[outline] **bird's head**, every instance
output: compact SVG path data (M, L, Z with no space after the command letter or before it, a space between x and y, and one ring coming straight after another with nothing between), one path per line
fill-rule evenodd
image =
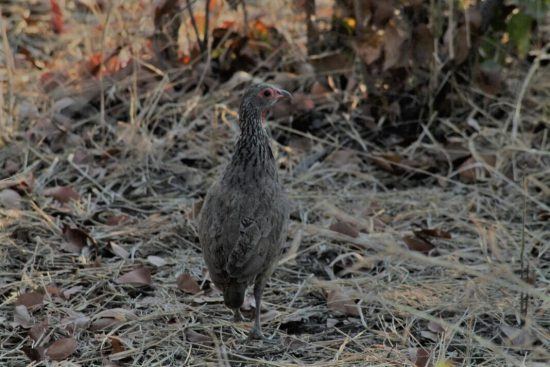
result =
M244 94L240 109L242 113L245 110L258 110L263 113L267 109L271 107L283 98L290 98L293 96L287 91L269 84L263 83L261 84L256 84L249 87Z

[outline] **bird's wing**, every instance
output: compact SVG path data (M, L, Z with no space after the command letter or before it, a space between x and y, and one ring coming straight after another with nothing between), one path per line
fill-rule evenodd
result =
M256 200L255 210L251 211L248 216L241 217L239 232L239 238L232 248L226 266L227 271L230 275L247 276L257 275L265 266L266 262L273 262L279 257L281 248L282 237L286 232L286 227L288 211L285 201L277 199L271 200L267 199Z

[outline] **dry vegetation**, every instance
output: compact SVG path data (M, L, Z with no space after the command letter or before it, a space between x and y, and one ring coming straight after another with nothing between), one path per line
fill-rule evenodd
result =
M546 366L549 360L550 166L548 49L549 31L546 13L530 24L527 47L517 33L492 30L477 20L477 2L418 1L368 2L372 7L346 13L346 0L335 11L330 2L317 1L317 23L305 22L303 10L284 1L248 2L245 25L240 4L234 11L228 2L213 1L206 18L203 2L187 1L30 1L1 1L0 112L0 365L161 366L197 365L270 366ZM263 324L273 343L245 341L251 322L233 323L219 293L209 281L198 245L195 221L203 195L230 156L238 131L235 122L240 90L254 78L267 79L294 92L295 101L272 112L270 127L283 179L294 204L286 254L265 293ZM481 62L477 40L497 39L498 63ZM242 312L251 319L254 311L253 298L247 298ZM354 20L362 11L372 15L367 25ZM507 11L514 15L516 1L507 1ZM414 64L401 65L410 51ZM186 4L193 5L194 24ZM381 3L392 4L386 14ZM506 44L506 34L517 45Z

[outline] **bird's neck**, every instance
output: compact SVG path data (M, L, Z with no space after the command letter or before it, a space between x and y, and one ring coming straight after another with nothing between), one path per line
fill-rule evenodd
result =
M254 180L259 180L266 177L277 178L277 172L275 164L275 160L272 152L268 135L263 126L263 121L265 117L260 109L245 109L240 111L239 116L239 121L241 130L241 134L237 142L234 154L228 167L224 178L233 181L238 184L254 184Z

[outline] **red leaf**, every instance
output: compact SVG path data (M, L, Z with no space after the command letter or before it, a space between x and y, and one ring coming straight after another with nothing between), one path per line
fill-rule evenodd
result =
M187 293L194 294L198 294L201 290L201 289L197 281L193 278L192 278L190 274L186 273L179 275L176 282L179 289Z
M152 281L151 274L149 269L145 267L139 267L123 275L116 279L116 282L119 284L145 285L151 285Z
M435 246L429 242L423 239L408 235L403 237L403 241L406 243L407 247L411 250L420 252L426 255L428 255L429 252L435 248Z
M346 222L340 221L335 222L337 223L332 224L329 228L330 230L346 235L350 237L357 238L359 235L359 231L351 224Z
M441 229L419 229L421 230L413 231L413 232L417 237L421 237L425 236L432 237L447 239L451 239L452 237L450 233Z
M56 341L50 345L47 349L45 354L51 359L55 361L59 361L63 360L67 358L75 352L77 348L77 343L75 339L71 337L63 338Z
M52 27L55 33L59 34L63 32L64 27L63 16L61 9L57 1L58 0L50 0L51 9L52 13L52 17L51 21L52 23Z
M127 215L121 214L123 215L115 215L108 218L105 223L106 224L110 226L116 226L120 224L128 222L129 218Z
M71 228L67 226L64 226L62 232L63 232L63 236L66 241L63 247L67 251L79 254L83 248L87 246L87 240L91 238L88 233L80 229L75 228Z
M79 194L72 188L68 186L59 186L47 189L43 192L45 196L51 196L58 201L62 203L66 203L72 200L79 200L80 198Z
M31 337L35 342L39 340L46 332L47 330L48 324L47 320L39 323L32 326L29 331L29 337Z
M326 299L328 308L333 311L346 315L355 316L359 316L359 311L355 302L352 296L347 292L343 290L336 288L328 291Z
M34 291L20 294L15 303L17 305L23 305L27 307L27 308L31 310L40 308L42 306L44 295L40 293Z

